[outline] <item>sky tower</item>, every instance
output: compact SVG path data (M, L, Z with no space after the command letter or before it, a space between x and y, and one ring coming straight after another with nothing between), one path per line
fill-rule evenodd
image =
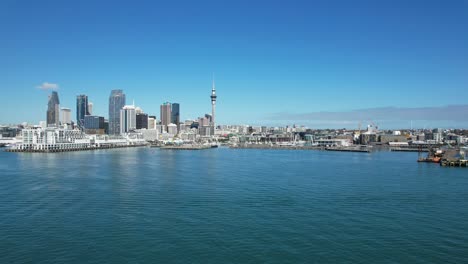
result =
M215 83L214 78L213 76L212 86L212 90L210 98L211 98L212 106L212 126L215 127L215 113L216 103L217 95L216 97Z

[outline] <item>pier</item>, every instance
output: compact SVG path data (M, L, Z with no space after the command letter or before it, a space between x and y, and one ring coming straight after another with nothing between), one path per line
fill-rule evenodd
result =
M333 151L350 152L363 152L368 153L372 151L366 146L352 146L350 147L329 147L325 148L325 150L329 151Z
M110 149L119 148L138 147L142 147L147 145L145 144L136 144L134 145L109 145L97 146L79 147L75 148L51 149L36 149L30 148L32 149L26 148L22 149L20 148L8 148L4 150L7 152L14 152L21 153L19 152L30 153L60 153L65 152L84 151L95 150Z
M321 146L291 146L277 145L257 144L246 144L244 145L240 145L230 146L230 148L235 149L266 149L285 150L324 150L325 148Z
M440 162L440 166L447 167L467 167L468 160L443 160Z

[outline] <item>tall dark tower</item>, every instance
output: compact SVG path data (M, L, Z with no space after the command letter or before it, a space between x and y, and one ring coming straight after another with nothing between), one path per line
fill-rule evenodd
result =
M112 135L116 135L120 134L121 123L120 116L120 111L125 105L126 101L126 97L122 90L112 90L109 99L109 134Z
M50 127L59 127L59 103L60 105L58 94L56 91L53 91L51 95L49 96L47 114L47 126Z
M213 131L215 127L215 117L216 103L217 95L216 97L215 83L214 78L213 76L212 88L211 97L210 95L212 106L212 120L211 124L213 127ZM214 130L213 133L214 135Z
M89 115L88 104L88 97L85 95L79 95L77 96L76 111L76 120L79 127L84 127L84 120L86 115Z

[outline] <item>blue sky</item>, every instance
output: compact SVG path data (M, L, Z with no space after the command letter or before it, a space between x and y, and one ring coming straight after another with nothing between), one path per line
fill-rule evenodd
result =
M446 111L450 117L451 105L467 105L468 69L468 1L198 1L45 1L19 1L3 0L0 4L0 74L3 108L0 114L0 123L37 122L44 119L49 91L36 88L44 82L57 84L62 107L70 107L75 117L76 95L85 93L94 104L94 113L107 117L108 97L112 89L124 89L129 104L132 99L147 113L159 116L159 105L166 101L181 103L181 119L195 118L211 111L210 99L211 75L215 73L218 96L217 113L218 123L255 124L304 124L314 127L356 127L359 121L375 120L383 127L408 127L411 117L406 118L403 111L421 107L435 112ZM468 119L435 118L427 111L427 118L420 117L412 123L422 126L468 127ZM400 108L397 116L368 113L355 118L348 112L389 107ZM316 116L322 112L342 113L329 120Z

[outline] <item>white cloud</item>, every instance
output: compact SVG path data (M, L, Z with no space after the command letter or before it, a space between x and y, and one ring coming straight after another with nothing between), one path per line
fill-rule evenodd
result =
M43 90L57 90L59 87L59 85L57 84L45 82L40 85L35 88L37 88Z

